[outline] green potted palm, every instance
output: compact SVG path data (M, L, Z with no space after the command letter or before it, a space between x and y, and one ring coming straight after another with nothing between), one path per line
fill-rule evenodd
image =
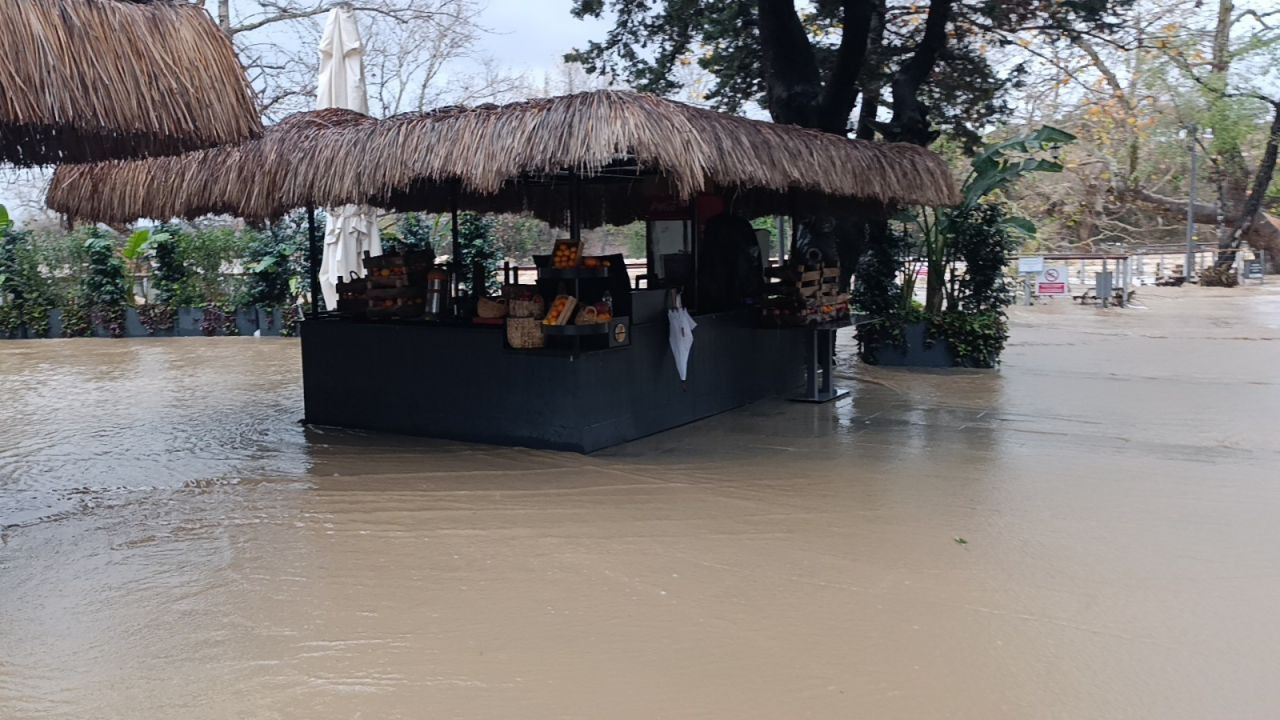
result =
M1005 282L1005 269L1021 242L1037 232L1031 220L1011 215L999 195L1029 173L1062 171L1061 151L1076 138L1061 129L1045 126L1029 135L991 145L973 159L961 191L962 201L954 207L916 210L899 216L885 246L870 249L860 264L855 300L870 319L858 329L859 355L866 362L880 365L995 367L1008 336L1005 308L1012 302L1012 292ZM915 300L920 278L925 282L923 303Z

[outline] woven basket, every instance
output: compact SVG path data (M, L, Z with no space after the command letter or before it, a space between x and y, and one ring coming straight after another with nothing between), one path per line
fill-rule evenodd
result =
M512 348L523 349L534 349L544 347L545 341L540 320L533 318L508 317L506 323L506 330L508 343Z
M598 312L594 306L586 305L579 309L575 321L575 325L594 325L599 323Z
M486 319L496 319L505 317L507 314L507 305L505 300L496 300L482 297L478 299L476 313L478 317Z
M508 316L514 318L525 318L540 319L544 317L546 308L544 299L537 297L531 300L512 299L508 301Z

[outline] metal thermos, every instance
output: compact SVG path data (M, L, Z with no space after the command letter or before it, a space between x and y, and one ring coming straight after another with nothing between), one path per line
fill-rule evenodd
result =
M449 282L449 277L447 272L440 268L434 268L428 273L427 281L425 314L429 317L437 319L441 318L445 315L448 304Z

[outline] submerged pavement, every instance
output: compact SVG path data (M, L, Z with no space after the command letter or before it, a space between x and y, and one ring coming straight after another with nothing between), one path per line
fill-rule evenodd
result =
M284 338L0 342L0 717L27 718L1030 718L1271 718L1280 712L1280 448L1280 287L1233 290L1141 288L1138 309L1102 311L1064 304L1014 309L1013 339L1001 371L912 372L849 365L842 371L853 396L827 407L771 401L588 457L302 428L297 344Z

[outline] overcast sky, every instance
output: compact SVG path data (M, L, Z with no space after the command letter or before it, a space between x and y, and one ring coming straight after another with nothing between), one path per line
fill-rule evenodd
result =
M557 66L564 54L577 46L584 46L589 39L602 39L610 26L603 20L578 21L570 15L571 0L486 0L486 7L481 17L481 24L493 32L481 39L481 52L490 56L509 68L541 75L545 71Z

